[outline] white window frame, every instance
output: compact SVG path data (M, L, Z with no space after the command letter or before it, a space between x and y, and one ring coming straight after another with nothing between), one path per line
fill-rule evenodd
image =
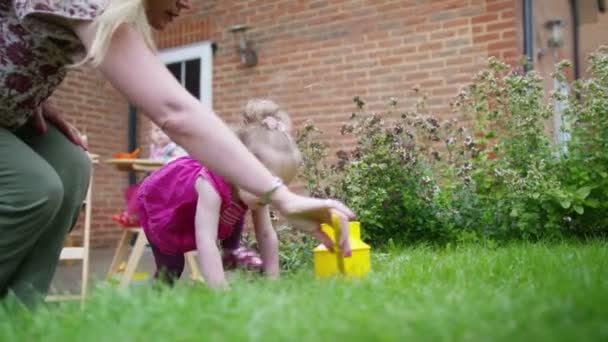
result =
M213 62L212 45L211 41L206 41L193 44L170 48L159 51L159 56L161 60L165 65L178 62L181 62L197 58L200 59L200 82L199 86L200 92L199 97L201 101L206 103L211 107L213 106L212 71ZM182 73L182 75L182 81L184 78Z

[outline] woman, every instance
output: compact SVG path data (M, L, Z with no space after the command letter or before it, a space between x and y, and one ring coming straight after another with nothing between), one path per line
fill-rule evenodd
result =
M354 214L339 201L309 198L292 193L248 151L229 128L210 108L193 97L177 82L155 55L151 33L152 29L162 30L192 4L187 0L0 0L0 297L11 292L27 304L35 302L36 294L45 294L54 273L65 236L75 222L87 187L90 165L84 152L77 147L80 143L76 134L47 99L64 77L69 64L89 62L99 70L107 80L193 157L238 186L258 196L261 204L271 204L298 228L309 232L330 247L332 242L319 229L319 223L328 222L332 213L339 216L346 230Z

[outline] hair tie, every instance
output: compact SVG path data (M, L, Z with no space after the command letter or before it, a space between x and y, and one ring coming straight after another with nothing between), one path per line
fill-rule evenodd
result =
M268 116L261 121L261 123L269 129L272 130L278 130L282 132L286 132L286 127L284 123L271 116Z

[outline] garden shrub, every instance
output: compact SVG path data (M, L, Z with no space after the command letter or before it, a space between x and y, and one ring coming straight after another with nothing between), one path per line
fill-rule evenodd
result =
M590 56L590 78L568 85L564 76L568 62L557 65L555 77L572 90L568 97L558 92L552 95L552 101L546 101L542 78L535 72L524 72L519 68L512 68L493 58L489 59L488 68L479 72L470 84L464 87L451 103L452 115L442 120L432 115L425 105L426 97L417 89L412 90L417 99L414 109L401 109L397 100L392 98L385 113L368 113L363 98L354 97L356 108L342 129L342 134L352 136L356 142L350 149L338 151L334 159L328 155L329 147L323 140L322 132L310 121L298 134L298 143L305 156L301 174L311 195L340 198L356 211L363 226L364 238L378 247L389 242L409 243L419 241L462 241L558 238L568 234L606 233L608 200L608 50L604 46ZM565 107L564 117L567 124L561 128L571 136L566 146L557 145L547 133L546 123L553 116L555 100Z
M566 103L565 117L571 138L566 147L567 151L562 157L559 170L561 180L564 185L563 191L559 194L562 206L567 211L564 219L571 233L582 234L605 234L608 226L608 218L606 214L608 210L608 46L603 46L589 56L589 78L573 82L571 95L565 98L556 93L556 97ZM563 70L567 65L562 64L557 75L558 79L565 80Z

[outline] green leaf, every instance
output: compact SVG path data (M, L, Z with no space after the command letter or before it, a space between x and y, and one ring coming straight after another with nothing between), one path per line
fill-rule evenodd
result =
M600 204L599 200L595 198L589 198L585 200L584 204L589 207L592 208L598 208Z
M583 207L579 205L575 205L574 207L573 205L573 209L576 210L574 211L580 215L582 215L584 213L584 209Z
M533 193L532 196L533 199L538 199L540 196L540 194L538 193Z
M592 189L593 188L589 186L585 186L580 188L575 192L575 196L580 199L582 200L586 199L589 195Z
M517 209L515 208L513 208L510 213L510 216L513 217L517 217L518 215Z
M566 209L570 208L571 204L571 201L567 199L563 199L559 201L561 206L565 209Z

